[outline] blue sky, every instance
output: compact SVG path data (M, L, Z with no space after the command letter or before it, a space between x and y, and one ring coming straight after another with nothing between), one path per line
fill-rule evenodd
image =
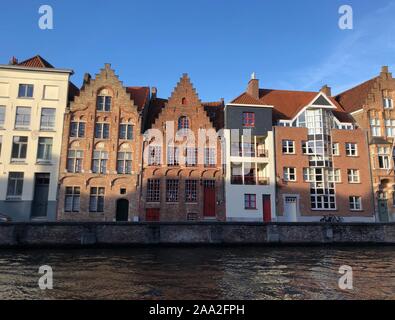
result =
M110 62L126 86L142 85L157 86L160 97L168 97L183 72L188 72L202 100L216 100L222 97L228 100L243 92L251 74L254 70L261 81L261 86L267 88L305 90L318 90L326 82L337 93L377 75L382 65L388 65L395 73L395 0L389 0L203 0L152 0L148 1L120 0L76 0L60 1L15 0L2 2L0 8L0 27L2 38L0 49L0 63L7 63L14 54L20 60L39 54L57 67L71 68L76 71L72 81L80 86L84 72L95 74L106 62ZM42 31L38 27L38 8L44 4L52 5L54 12L54 29ZM354 30L342 30L338 29L339 7L344 4L351 5L354 11Z

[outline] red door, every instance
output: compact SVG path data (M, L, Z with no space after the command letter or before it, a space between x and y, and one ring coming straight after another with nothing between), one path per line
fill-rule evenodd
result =
M204 190L204 217L215 217L216 215L215 209L216 205L216 203L215 198L216 200L215 188L205 187Z
M156 208L147 208L146 211L146 221L149 222L155 222L160 221L160 209Z
M264 222L271 222L271 199L270 195L263 195L263 218Z

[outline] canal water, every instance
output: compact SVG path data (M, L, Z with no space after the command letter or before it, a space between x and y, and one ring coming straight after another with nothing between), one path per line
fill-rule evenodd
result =
M245 299L395 299L395 248L391 247L336 248L320 247L297 247L277 248L255 247L251 248L241 247L232 248L212 247L202 248L168 248L69 250L42 250L16 251L0 250L0 299ZM345 291L338 288L339 268L344 265L353 267L353 290ZM53 270L53 290L40 290L38 286L39 268L43 265L50 265Z

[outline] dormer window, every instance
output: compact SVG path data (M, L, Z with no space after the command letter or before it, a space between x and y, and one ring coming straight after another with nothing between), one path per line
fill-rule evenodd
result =
M188 117L184 116L181 116L178 120L178 130L187 129L191 128L190 127L190 125Z

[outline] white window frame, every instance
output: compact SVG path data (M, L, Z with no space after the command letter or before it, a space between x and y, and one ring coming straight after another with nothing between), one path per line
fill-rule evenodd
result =
M283 175L284 181L291 182L295 182L297 181L296 168L294 167L284 167L283 170ZM291 176L294 176L294 179L291 179ZM293 173L290 172L293 171Z

